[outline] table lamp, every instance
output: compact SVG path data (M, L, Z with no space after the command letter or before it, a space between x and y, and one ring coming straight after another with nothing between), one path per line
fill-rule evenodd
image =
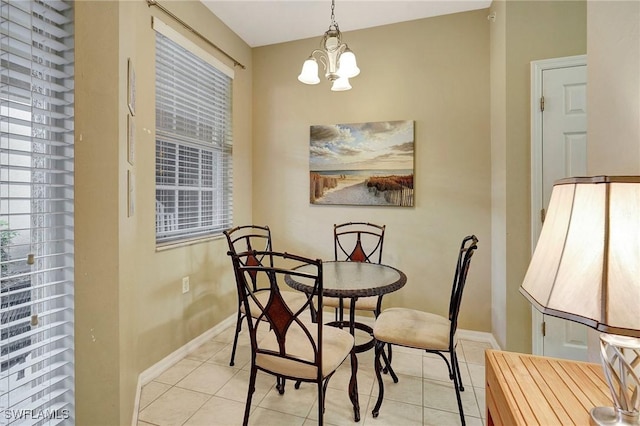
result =
M520 291L541 313L581 323L604 333L600 335L600 350L605 377L611 392L615 407L596 407L591 410L592 423L599 425L640 425L640 199L640 176L599 176L584 178L568 178L557 181L554 185L548 210L538 242Z

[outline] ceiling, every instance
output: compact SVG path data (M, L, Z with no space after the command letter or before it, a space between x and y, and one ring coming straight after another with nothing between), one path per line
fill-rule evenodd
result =
M314 37L320 38L329 27L331 14L331 0L303 0L201 0L208 8L251 47L255 47ZM335 6L335 19L341 31L348 31L454 13L485 8L490 6L492 0L337 0Z

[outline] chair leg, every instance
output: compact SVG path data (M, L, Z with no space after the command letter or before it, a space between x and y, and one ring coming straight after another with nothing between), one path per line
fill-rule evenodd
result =
M456 393L457 400L461 422L462 426L466 425L460 392L465 390L462 384L460 369L457 358L454 348L451 352L451 366L453 370L453 380Z
M285 387L286 379L280 376L277 376L276 381L276 388L279 392L279 394L283 395L285 391Z
M392 359L392 346L389 342L387 345L387 354L385 354L383 350L382 355L385 362L385 366L382 371L385 374L387 374L390 368L391 363ZM381 309L382 297L381 295L378 299L377 305L373 312L374 312L374 316L376 320L381 313Z
M322 411L324 412L325 410L324 403L326 400L326 392L328 387L328 383L330 378L333 374L333 373L327 377L324 382L323 387L323 406Z
M385 364L382 370L383 373L386 374L390 371L392 371L391 365L392 355L392 346L391 344L387 344L387 350L388 356L383 349L382 353L382 357L385 363ZM397 383L397 377L393 380Z
M253 364L251 369L249 385L246 404L245 409L243 424L243 426L247 426L251 407L251 402L253 394L255 391L255 385L257 373L257 368Z
M385 353L384 349L384 345L383 343L380 349L382 358L385 360L385 368L382 368L382 372L386 374L388 372L389 374L392 378L394 383L398 383L399 379L392 367L390 358L387 358L387 356ZM391 346L390 344L387 345ZM387 371L384 370L386 369Z
M324 409L324 392L323 385L322 381L318 381L317 385L318 399L318 423L319 425L323 425Z
M460 369L457 356L454 349L452 352L452 362L455 366L455 370L457 374L457 377L459 385L460 391L464 391L464 386L462 382Z
M449 361L440 351L429 351L427 350L426 352L432 353L439 356L439 357L443 359L447 366L450 380L455 381L456 381L455 371L452 367L453 363L453 356L451 359L451 364Z
M383 352L383 350L385 343L383 342L376 342L375 347L375 351L374 368L378 382L379 388L379 392L377 402L372 411L372 415L374 418L378 417L384 394L384 385L381 372L382 370L382 365L380 361L380 357ZM390 369L391 374L394 375L396 374L391 371Z
M243 316L240 310L239 308L237 318L235 334L234 339L230 361L229 365L234 367L234 362L237 345L239 333L240 333L242 324L242 320Z
M456 393L458 408L462 426L466 425L463 408L461 398L460 392L462 390L460 385L459 384L457 379L454 379L454 385ZM459 370L454 373L457 376L459 376ZM454 370L458 370L458 368L454 366Z
M385 360L386 364L387 363L382 371L385 375L386 374L389 372L389 368L391 367L391 358L393 357L393 353L391 351L391 343L387 343L387 357Z

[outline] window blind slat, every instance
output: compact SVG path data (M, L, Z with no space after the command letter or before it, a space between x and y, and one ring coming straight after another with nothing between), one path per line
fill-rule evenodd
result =
M52 360L63 358L67 356L64 352L68 350L67 348L55 349L55 348L45 352L43 355L39 356L30 357L28 361L23 364L11 367L10 369L4 372L0 376L0 380L6 380L10 377L19 375L22 370L34 367L42 363L48 363ZM14 380L18 381L21 379L14 378ZM68 338L72 338L69 335Z
M0 195L0 406L3 410L3 418L10 424L74 424L73 356L73 170L74 70L73 9L70 1L48 0L20 1L0 0ZM48 420L20 417L20 410L58 410L67 409L65 416Z
M59 280L57 281L48 281L45 283L38 285L33 285L29 287L28 291L35 290L47 290L51 287L58 286L63 286L68 285L73 282L69 280ZM2 293L2 297L9 297L17 295L25 291L25 289L14 289L7 292ZM61 255L67 256L72 254L66 251L66 253L56 254Z
M16 405L19 410L31 411L31 410L42 406L43 403L46 403L47 399L43 398L34 399L34 397L43 392L51 393L51 388L55 386L61 382L70 378L70 376L65 374L66 375L59 375L51 377L43 383L38 384L34 386L30 386L22 385L20 388L21 393L14 392L9 394L9 399L15 400L17 393L19 399ZM60 390L57 392L65 392L64 390ZM52 393L51 396L56 395Z

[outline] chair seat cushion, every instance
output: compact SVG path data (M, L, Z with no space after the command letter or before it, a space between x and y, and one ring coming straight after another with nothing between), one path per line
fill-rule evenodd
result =
M406 308L390 308L383 311L376 320L373 329L374 337L379 341L419 349L438 350L447 351L449 347L449 337L451 324L448 319L439 315Z
M364 297L356 299L355 308L356 310L371 311L375 311L377 304L378 300L378 296L372 296L368 297ZM339 298L335 297L323 297L323 307L330 307L339 308ZM345 309L349 309L351 304L351 299L345 298L343 301L343 305Z
M287 333L286 340L286 354L296 359L291 359L259 352L256 355L255 361L257 366L273 373L286 376L312 380L317 378L317 371L314 365L305 364L297 360L314 362L314 352L309 339L298 325L293 324ZM350 353L354 345L354 339L352 335L344 330L329 326L323 326L322 367L322 374L323 378L337 369ZM275 333L270 332L258 344L259 350L279 351ZM315 343L317 338L317 324L313 323L305 324Z
M284 301L294 314L308 301L307 296L303 293L296 291L281 291L280 293ZM270 298L270 290L262 290L255 293L257 299L264 307ZM255 318L259 316L261 311L252 298L249 298L249 304L252 317ZM242 313L245 313L244 304L241 304L240 309Z

